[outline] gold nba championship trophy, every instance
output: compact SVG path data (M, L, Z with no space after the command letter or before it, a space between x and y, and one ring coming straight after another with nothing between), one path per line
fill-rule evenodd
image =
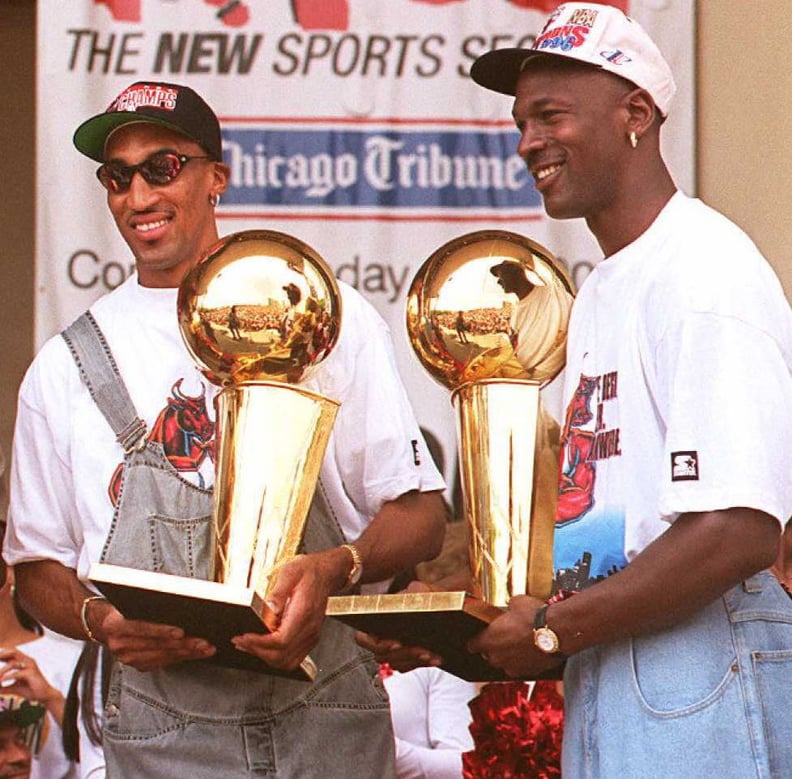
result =
M553 564L552 553L558 480L559 424L541 408L540 388L558 375L565 363L566 336L573 292L564 272L548 250L523 236L500 230L485 230L460 236L437 249L417 272L407 300L407 332L420 363L434 379L451 390L455 412L465 519L469 528L472 592L438 592L332 598L328 613L366 632L429 648L443 657L445 670L472 681L500 679L502 674L465 650L466 641L498 615L513 595L528 594L544 600L551 592Z
M289 235L267 230L249 230L222 238L186 276L178 293L178 318L185 344L207 379L222 387L216 398L216 451L212 534L213 556L206 564L205 579L99 564L92 567L90 579L127 617L178 625L189 635L204 637L217 647L216 662L233 667L250 668L310 679L316 670L309 657L295 673L268 668L260 659L234 649L229 638L247 632L267 632L277 625L265 602L273 571L297 554L338 403L297 386L334 348L340 331L341 299L332 271L312 248Z

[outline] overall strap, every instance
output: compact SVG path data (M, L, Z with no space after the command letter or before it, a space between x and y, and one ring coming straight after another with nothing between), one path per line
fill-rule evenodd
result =
M321 551L338 546L347 542L337 516L326 493L324 485L320 477L317 482L308 518L306 524L300 550L305 553Z
M146 424L139 417L104 336L90 311L86 311L61 333L76 363L83 381L93 399L109 424L122 448L127 452L145 445L146 435Z

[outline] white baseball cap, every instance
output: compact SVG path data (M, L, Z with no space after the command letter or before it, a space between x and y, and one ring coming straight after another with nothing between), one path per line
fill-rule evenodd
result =
M530 49L514 48L493 50L479 57L471 67L471 76L475 82L484 87L504 94L514 95L519 74L531 58L541 55L559 56L585 63L615 74L646 90L663 116L667 115L676 87L670 68L656 45L638 23L613 6L591 3L570 2L562 4L553 11Z

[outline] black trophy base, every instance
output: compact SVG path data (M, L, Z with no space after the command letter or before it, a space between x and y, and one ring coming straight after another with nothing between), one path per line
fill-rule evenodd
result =
M484 661L480 655L468 652L465 646L468 640L481 631L503 611L499 608L460 590L455 592L421 592L378 595L336 596L329 599L327 615L338 619L358 630L383 638L396 639L404 644L423 647L441 656L443 669L467 681L503 681L510 678Z
M274 627L276 618L253 589L235 587L215 582L100 563L91 566L88 577L98 590L128 619L141 620L180 627L190 636L204 638L218 649L211 658L200 661L237 669L255 671L305 681L314 681L316 668L309 656L294 672L274 668L255 656L237 650L230 641L232 637L245 633L269 633Z

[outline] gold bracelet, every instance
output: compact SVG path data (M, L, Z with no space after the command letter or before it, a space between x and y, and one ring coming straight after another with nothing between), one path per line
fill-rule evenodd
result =
M87 609L90 602L98 600L107 600L103 597L94 595L95 596L88 596L83 600L80 612L80 617L83 629L87 637L91 642L100 643L93 633L88 623L87 616Z
M362 573L363 562L359 550L352 544L346 543L340 545L340 548L346 549L350 554L352 558L352 566L342 589L342 593L354 587L360 580Z

